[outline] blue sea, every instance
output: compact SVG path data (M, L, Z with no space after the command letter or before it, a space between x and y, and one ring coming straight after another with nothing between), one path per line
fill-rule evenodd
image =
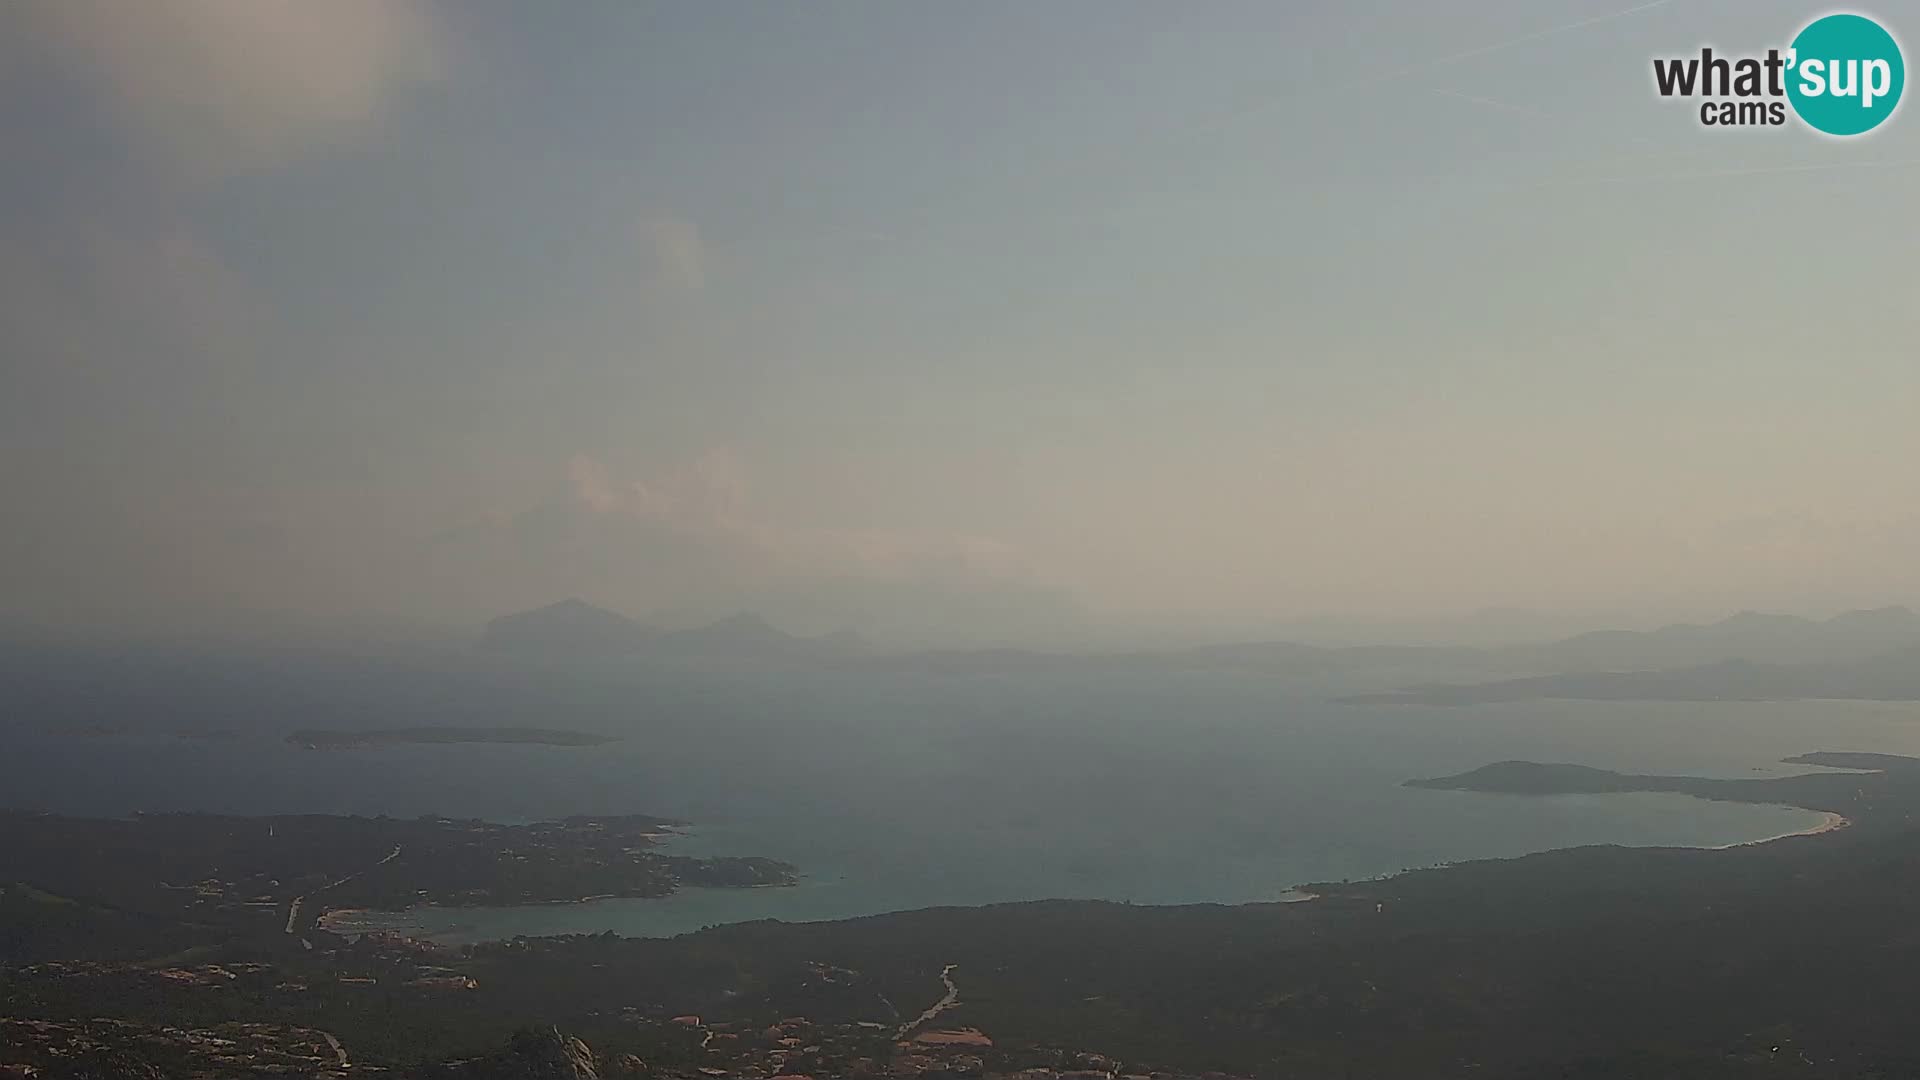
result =
M83 737L13 718L0 733L0 805L85 814L172 810L262 813L447 814L517 822L572 814L655 813L692 822L672 851L778 857L802 868L796 888L685 890L668 899L490 909L422 909L363 922L462 940L573 931L665 936L732 921L837 919L912 908L1057 898L1093 898L1148 904L1279 900L1300 883L1373 877L1411 868L1589 844L1717 846L1763 839L1816 826L1821 817L1795 808L1747 806L1652 794L1532 798L1403 788L1405 779L1450 774L1504 758L1572 762L1629 771L1748 777L1803 771L1778 759L1814 749L1920 753L1920 705L1824 702L1711 704L1535 702L1459 709L1335 704L1334 687L1239 673L1054 673L1011 676L838 673L602 679L577 689L551 671L533 682L434 692L430 676L393 677L333 698L310 686L275 699L271 682L241 680L196 697L234 736L192 740L161 731ZM416 745L342 751L304 751L283 741L286 728L319 724L348 728L450 723L590 728L621 737L608 746ZM102 723L139 701L132 691L92 706Z

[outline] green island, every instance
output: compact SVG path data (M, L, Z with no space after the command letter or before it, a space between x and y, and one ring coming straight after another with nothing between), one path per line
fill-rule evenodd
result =
M763 860L675 861L647 850L660 819L582 819L525 827L426 819L154 817L109 822L20 814L0 816L0 1047L32 1077L150 1075L102 1068L161 1060L160 1076L350 1075L375 1069L399 1077L1027 1076L1532 1077L1896 1077L1920 1070L1906 1018L1920 952L1920 759L1815 753L1794 760L1839 771L1739 780L1624 775L1574 766L1504 763L1416 786L1530 796L1644 789L1803 807L1844 818L1846 827L1723 849L1587 847L1417 871L1379 880L1302 885L1310 902L1164 907L1069 901L926 910L832 923L747 922L666 940L579 936L511 940L451 948L390 934L343 936L315 920L324 908L655 894L678 883L755 884L788 879L792 869ZM82 845L100 857L61 858Z
M408 728L351 730L327 729L301 729L288 734L285 741L307 749L324 750L349 749L404 744L523 744L565 746L596 746L620 741L615 737L589 732L523 727L406 727Z

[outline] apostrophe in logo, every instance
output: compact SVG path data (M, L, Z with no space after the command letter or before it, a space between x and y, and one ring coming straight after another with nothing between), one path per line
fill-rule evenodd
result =
M1879 127L1897 110L1904 90L1905 68L1899 44L1887 29L1871 18L1847 12L1818 17L1802 29L1786 49L1771 48L1762 56L1733 57L1718 55L1708 46L1696 57L1654 59L1655 88L1662 97L1703 98L1698 114L1701 125L1713 128L1786 125L1790 108L1809 128L1834 137L1860 136Z
M1816 130L1834 136L1854 136L1871 131L1891 116L1899 104L1904 86L1904 61L1898 44L1887 30L1873 20L1856 14L1831 14L1812 22L1797 35L1787 56L1791 77L1787 88L1789 100L1801 119Z

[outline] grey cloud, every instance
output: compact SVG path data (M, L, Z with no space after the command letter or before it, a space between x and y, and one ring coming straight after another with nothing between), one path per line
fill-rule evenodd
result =
M172 0L166 3L116 3L105 0L27 0L0 11L4 35L32 45L93 86L142 150L182 176L204 178L283 163L308 149L331 142L376 119L395 90L441 77L450 60L447 40L423 5L407 0Z

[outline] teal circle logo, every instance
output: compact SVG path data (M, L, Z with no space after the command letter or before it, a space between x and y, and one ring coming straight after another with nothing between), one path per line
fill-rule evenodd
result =
M1843 13L1824 16L1804 27L1792 42L1787 93L1793 109L1806 124L1825 134L1844 137L1860 135L1875 129L1892 115L1901 100L1905 80L1904 61L1897 40L1877 22L1860 15Z

